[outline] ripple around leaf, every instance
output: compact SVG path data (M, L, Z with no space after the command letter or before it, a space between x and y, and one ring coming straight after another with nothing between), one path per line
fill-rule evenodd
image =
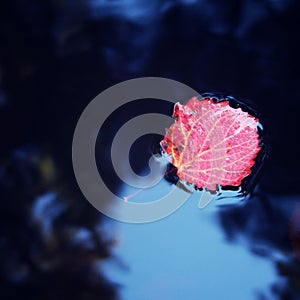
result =
M212 190L216 190L218 185L225 186L240 186L243 179L251 173L251 168L255 163L255 159L261 150L259 132L258 133L259 120L255 117L244 111L240 108L234 108L229 105L229 101L216 102L209 98L200 99L193 97L184 106L179 103L175 104L173 116L176 121L166 132L164 139L160 143L165 153L169 155L170 161L177 169L177 174L180 179L194 184L199 188L206 188Z

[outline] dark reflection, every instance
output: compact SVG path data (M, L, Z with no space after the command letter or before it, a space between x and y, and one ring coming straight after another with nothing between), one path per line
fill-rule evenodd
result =
M247 239L249 250L267 260L272 260L284 282L275 282L270 291L275 299L298 299L300 292L299 258L298 254L299 236L296 229L299 219L296 207L299 202L300 165L298 136L300 103L299 76L299 40L298 23L300 8L299 1L262 0L210 1L206 0L128 1L68 1L7 0L0 3L0 130L1 134L0 161L1 213L0 260L0 297L4 299L115 299L118 290L108 282L96 266L110 255L110 242L101 231L103 218L81 195L74 178L71 162L71 145L73 132L80 114L89 101L106 88L125 79L141 76L160 76L178 80L200 91L218 91L244 99L252 99L263 117L272 149L271 157L264 167L259 186L245 205L219 208L220 224L230 242L237 242L240 235ZM111 171L104 168L111 187L116 190L120 188L120 184ZM108 126L104 131L108 143L116 129ZM137 160L133 166L140 171L144 168L144 162ZM104 143L101 151L109 154L109 147ZM269 299L263 292L256 295L260 299ZM195 233L198 229L194 227L190 230ZM215 258L210 258L213 266Z
M68 186L68 182L60 175L53 159L47 152L43 153L36 147L27 147L15 150L5 162L1 170L1 180L0 187L1 195L0 228L1 270L0 274L1 282L0 292L2 297L7 299L116 299L117 294L114 286L109 283L96 267L98 263L109 256L109 250L112 240L105 239L101 230L101 219L98 212L92 208L81 196Z

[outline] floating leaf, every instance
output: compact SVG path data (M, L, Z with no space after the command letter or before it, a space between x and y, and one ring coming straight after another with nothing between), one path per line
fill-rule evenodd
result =
M218 185L223 186L240 186L243 179L251 173L251 167L255 164L255 159L261 148L258 130L259 120L240 108L234 108L229 105L229 101L216 102L211 98L199 99L193 96L186 105L175 103L173 116L176 120L174 124L168 129L164 138L160 143L164 151L168 156L170 161L177 169L177 176L182 180L193 184L199 188L205 188L215 191Z

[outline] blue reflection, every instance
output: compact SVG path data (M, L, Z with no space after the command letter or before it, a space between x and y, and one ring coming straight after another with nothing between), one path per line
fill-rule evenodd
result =
M199 193L194 193L186 203L177 211L165 219L148 224L128 224L115 222L117 234L120 238L114 250L114 256L121 260L128 267L127 271L116 266L113 261L108 262L102 267L111 280L121 285L121 299L127 300L132 299L176 299L223 299L226 293L226 299L254 299L256 294L262 291L264 295L269 294L266 290L277 277L274 266L271 261L267 261L248 252L244 245L235 245L227 243L223 232L218 223L217 213L218 209L213 203L202 210L198 209ZM165 182L160 184L159 190L161 191L163 187L167 190L169 186ZM126 189L122 192L126 194Z

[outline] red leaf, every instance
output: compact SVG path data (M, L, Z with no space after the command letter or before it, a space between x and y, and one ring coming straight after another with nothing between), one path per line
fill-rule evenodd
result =
M211 190L216 190L217 185L226 186L237 186L241 185L241 180L251 173L251 168L255 162L254 160L260 150L260 140L258 132L258 119L252 116L240 108L235 109L230 106L228 101L216 103L210 99L204 99L198 100L195 96L185 105L175 103L173 116L176 120L174 124L167 130L165 138L161 141L161 145L165 153L169 155L170 161L177 169L177 174L180 179L193 184L200 188L207 188Z

